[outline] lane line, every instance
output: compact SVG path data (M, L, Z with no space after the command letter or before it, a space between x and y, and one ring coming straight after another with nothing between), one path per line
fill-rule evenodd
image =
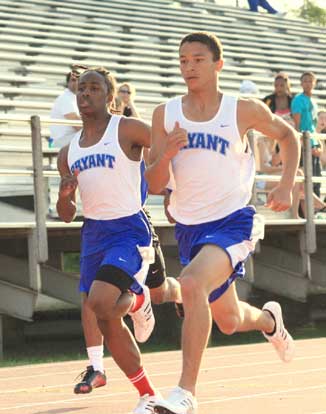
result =
M218 366L202 368L201 370L205 370L206 371L223 369L232 368L241 368L250 366L254 366L274 364L280 364L281 362L275 355L275 359L271 360L256 362L250 362L241 364L237 364ZM25 379L32 378L38 378L57 375L67 375L67 370L59 373L47 373L35 375L27 375L16 377L0 378L0 381L5 381ZM320 355L313 355L301 357L297 357L294 361L300 361L320 359L326 358L326 353ZM161 376L172 375L176 374L180 372L180 370L176 371L163 372L156 374L151 374L151 376ZM112 378L112 381L120 380L120 378ZM173 365L178 361L172 361ZM76 371L69 371L69 373L73 373ZM160 362L161 367L164 363ZM226 357L224 355L224 360ZM204 359L207 361L207 358ZM171 364L171 361L168 362Z
M99 395L81 395L77 397L67 399L30 403L23 403L15 406L0 408L0 411L23 408L33 407L46 405L65 404L75 402L83 402L85 399L90 400L109 397L116 397L126 395L134 395L134 392L130 391L122 391L124 392L106 393ZM270 377L280 376L285 376L303 374L324 371L326 371L326 367L317 369L305 370L298 370L290 372L275 373L269 374L232 378L207 381L203 381L199 383L199 387L221 383L241 381ZM247 398L272 395L286 392L284 393L300 390L325 388L325 384L301 388L295 388L284 390L256 394L252 394L236 397L228 397L215 399L213 400L201 401L200 404L207 404L232 400L243 399L247 399ZM167 386L156 388L161 391L171 389L171 385Z
M322 372L326 371L326 367L322 368L299 370L282 372L278 372L267 374L256 375L240 377L228 378L223 378L215 380L200 382L197 386L204 386L214 384L231 382L244 381L264 378L282 376L300 375L302 374ZM31 392L35 392L42 391L48 389L52 389L68 387L68 386L73 388L74 384L71 383L67 384L56 385L46 386L40 386L29 388L17 389L1 391L0 395L10 394L14 394L20 392L24 393ZM205 369L201 369L201 371L205 371ZM108 386L110 386L110 378ZM159 374L153 374L157 376Z
M207 355L206 359L218 359L228 357L232 357L243 356L245 351L227 354L229 353L223 354L223 351L233 349L238 351L240 348L244 350L248 348L253 349L253 347L261 348L264 347L272 349L267 342L261 342L261 343L237 345L218 347L220 346L208 347L205 352L210 354L216 351L222 354L215 356ZM71 365L86 364L88 363L87 359L81 360L67 361L43 363L39 364L24 365L11 367L0 367L0 374L7 371L23 370L40 369L48 367ZM326 338L316 338L314 339L295 340L297 352L305 351L309 346L309 352L319 349L323 351L326 344ZM164 351L156 353L155 352L150 355L158 354L159 356L164 355L171 357L174 354L179 357L182 351L178 350L179 351ZM260 351L245 352L246 356L251 356L263 354L270 351L264 350L258 350ZM147 356L150 354L142 354L147 366L155 365L159 365L166 361L146 362ZM112 360L112 358L106 355L105 360ZM314 343L318 341L319 345ZM170 358L166 362L170 361L172 359ZM73 372L77 372L80 370L76 370Z

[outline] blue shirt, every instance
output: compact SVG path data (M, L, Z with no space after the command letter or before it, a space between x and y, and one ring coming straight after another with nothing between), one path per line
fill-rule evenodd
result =
M314 132L317 120L317 114L318 110L316 102L311 98L303 93L296 95L291 104L291 110L292 114L300 114L301 116L299 129L301 132L305 131Z

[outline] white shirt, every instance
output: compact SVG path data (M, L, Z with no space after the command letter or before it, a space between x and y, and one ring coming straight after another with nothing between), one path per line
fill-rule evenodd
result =
M55 119L65 119L65 115L71 113L75 113L79 116L79 112L76 99L76 95L67 88L66 88L63 93L55 99L50 115L50 118ZM50 136L53 140L53 147L62 147L70 143L71 139L75 135L76 131L72 126L52 125L50 127Z
M204 223L220 219L247 205L251 197L251 192L254 179L255 168L253 155L247 143L242 140L239 133L237 123L237 97L223 95L219 110L211 120L204 122L196 122L189 120L184 116L182 108L182 97L177 97L168 101L165 107L165 129L167 133L172 131L176 121L188 132L188 146L182 149L178 153L171 161L172 179L169 181L175 184L171 195L169 211L173 218L178 222L189 225Z
M75 135L70 144L68 152L68 164L71 172L78 170L79 172L77 176L78 184L84 217L96 220L107 220L116 219L129 216L135 214L141 210L141 199L140 184L141 180L140 167L140 161L134 161L129 159L123 151L119 143L118 132L120 120L123 116L112 115L105 132L99 142L92 146L88 147L80 147L79 142L82 131L78 131Z

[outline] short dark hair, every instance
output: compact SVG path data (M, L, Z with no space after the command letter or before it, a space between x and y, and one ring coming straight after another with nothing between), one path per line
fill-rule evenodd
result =
M314 72L310 71L306 71L308 72L304 72L301 76L300 78L301 82L302 80L305 76L311 76L315 81L316 79L316 74L315 76Z
M181 41L179 46L179 50L184 43L189 42L198 42L206 45L213 55L213 61L217 61L223 58L223 50L221 42L219 38L214 34L209 32L203 31L198 31L200 32L195 32L187 34Z
M67 86L70 80L72 75L77 73L72 70L70 72L66 74L66 84Z
M90 67L82 65L79 67L82 71L76 71L77 75L75 76L79 77L84 74L90 72L95 72L101 75L104 79L108 89L108 93L113 96L116 94L116 82L115 77L111 74L109 70L108 70L104 67ZM76 67L78 70L78 65Z

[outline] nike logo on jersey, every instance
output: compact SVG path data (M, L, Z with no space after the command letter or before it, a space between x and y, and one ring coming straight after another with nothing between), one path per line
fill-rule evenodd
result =
M227 124L220 124L221 129L222 128L229 127L229 125Z
M108 145L112 143L111 141L107 141L109 142L104 142L104 145Z
M230 144L228 140L220 136L216 135L195 132L193 133L188 133L188 140L189 144L181 149L183 150L192 149L205 149L217 152L225 156Z
M121 257L119 257L118 260L124 262L128 262L126 260Z

